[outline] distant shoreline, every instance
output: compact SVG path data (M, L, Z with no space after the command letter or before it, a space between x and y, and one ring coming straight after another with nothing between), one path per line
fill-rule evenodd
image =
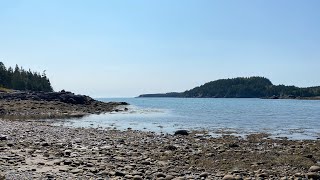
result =
M209 82L195 88L181 92L158 93L148 94L143 94L138 97L167 97L190 98L254 98L277 99L309 99L316 100L320 99L320 86L302 88L294 86L279 85L275 85L268 79L264 77L255 76L251 77L240 77L228 79L221 79Z
M315 97L298 97L294 98L290 97L276 97L278 98L272 97L264 97L260 98L254 97L255 98L245 97L227 97L228 98L224 97L163 97L158 96L160 97L141 97L137 96L139 97L133 97L136 98L168 98L187 99L262 99L285 100L285 99L288 100L320 100L320 98L319 96Z

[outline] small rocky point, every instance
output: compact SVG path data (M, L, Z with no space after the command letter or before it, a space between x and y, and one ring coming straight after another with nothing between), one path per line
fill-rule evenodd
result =
M90 114L97 114L114 111L122 111L117 107L123 106L128 104L124 102L108 102L108 103L95 100L89 96L81 95L76 95L73 93L62 90L63 91L57 92L28 92L20 91L4 92L0 92L0 117L7 119L35 119L58 118L77 117L81 117Z

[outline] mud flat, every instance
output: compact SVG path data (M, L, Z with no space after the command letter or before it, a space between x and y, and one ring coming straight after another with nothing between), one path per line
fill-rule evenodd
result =
M49 122L36 120L22 121L0 120L0 173L2 178L11 179L131 179L255 179L319 179L320 144L319 140L306 140L302 141L281 139L271 139L265 134L253 134L243 138L232 136L224 136L220 138L214 138L202 132L192 132L188 135L154 134L156 133L130 130L122 131L112 129L92 128L70 128L62 126L55 126Z

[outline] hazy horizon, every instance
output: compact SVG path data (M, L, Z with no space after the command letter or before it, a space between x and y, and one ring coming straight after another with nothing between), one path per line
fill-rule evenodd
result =
M320 13L318 9L320 2L315 0L305 1L292 0L276 1L213 1L209 0L195 1L191 0L161 1L149 1L145 0L129 1L78 1L74 0L66 1L15 0L11 1L0 1L0 20L1 24L0 33L0 60L7 66L15 66L15 64L34 71L46 71L54 89L58 91L64 89L80 94L87 94L94 97L133 97L143 94L152 93L181 92L214 80L228 78L256 76L268 77L274 84L294 85L299 87L320 86L320 80Z

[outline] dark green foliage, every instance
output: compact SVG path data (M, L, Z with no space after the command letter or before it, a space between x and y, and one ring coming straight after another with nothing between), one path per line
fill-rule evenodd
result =
M260 77L252 77L248 78L243 78L223 79L219 80L210 82L203 85L190 90L184 92L184 97L204 97L227 98L244 98L265 97L267 89L273 86L270 80L266 78Z
M179 97L202 98L266 98L271 97L284 98L311 97L320 96L320 87L301 88L293 86L277 85L273 85L269 79L262 77L250 77L246 78L240 77L239 78L227 79L223 79L210 82L182 93L151 94L142 95L139 97Z
M0 61L0 87L4 87L6 88L20 90L39 91L52 92L53 90L49 80L46 76L45 72L45 70L41 76L40 73L36 72L31 72L31 70L27 71L17 65L16 66L14 70L10 67L7 69L4 64Z

